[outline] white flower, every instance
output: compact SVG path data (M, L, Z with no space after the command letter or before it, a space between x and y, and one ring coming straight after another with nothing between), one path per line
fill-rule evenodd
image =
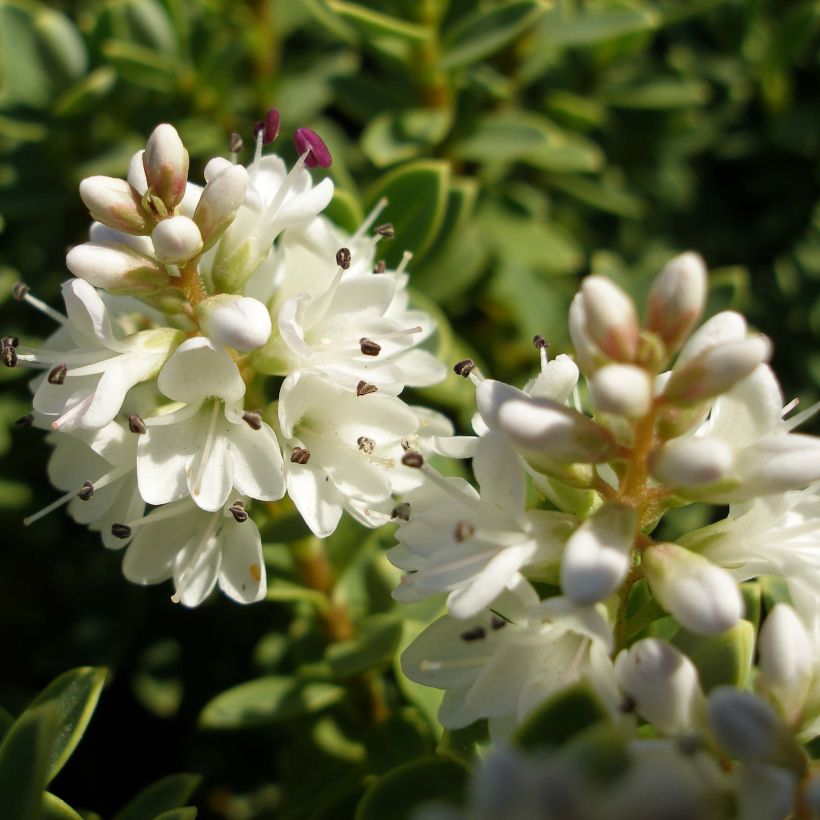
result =
M144 331L122 338L113 329L110 313L97 291L85 281L76 279L63 284L63 291L68 321L52 339L60 349L22 350L19 361L54 367L38 384L34 396L34 409L53 418L52 428L67 431L79 428L96 429L110 423L119 412L128 391L138 383L154 377L183 336L181 331L165 328Z
M384 509L374 522L368 519L368 509L381 507L389 500L392 490L389 472L396 468L403 452L402 441L416 433L420 423L417 415L398 398L376 392L360 392L345 390L320 373L298 371L287 378L281 388L279 403L279 424L286 456L286 481L288 493L312 531L321 538L334 531L345 506L366 524L383 523Z
M557 562L563 542L574 526L574 519L564 514L539 510L525 511L525 476L517 457L500 435L487 435L480 440L473 461L473 469L481 489L480 494L461 478L447 479L427 470L428 483L403 498L409 506L409 520L401 520L396 535L399 545L390 550L387 557L406 573L393 594L398 601L411 602L441 592L448 592L448 608L455 618L471 618L489 605L503 590L518 585L523 567L548 561Z
M158 389L171 399L184 405L178 409L146 420L146 433L140 437L137 464L140 491L147 503L158 505L178 500L190 494L197 505L212 512L223 507L233 489L252 498L270 500L281 498L284 493L281 452L272 429L256 415L243 413L240 403L246 388L231 357L204 337L195 337L182 344L159 373Z
M141 520L128 524L136 533L123 559L123 571L126 579L139 584L156 584L173 577L175 589L174 600L188 607L196 607L208 596L217 583L227 596L240 603L251 603L262 599L266 591L266 574L259 531L240 504L234 502L230 508L207 512L199 508L189 498L157 509Z

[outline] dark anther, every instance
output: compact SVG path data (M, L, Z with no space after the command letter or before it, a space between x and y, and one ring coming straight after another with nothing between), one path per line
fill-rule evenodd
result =
M18 418L15 422L15 426L20 427L28 427L32 426L34 419L34 414L28 414Z
M621 712L626 713L630 713L634 711L636 707L636 703L634 699L630 696L626 695L621 703L619 707Z
M471 537L475 532L475 527L470 522L461 520L455 525L453 536L455 541L461 542Z
M320 167L327 168L331 166L332 162L332 157L329 150L324 142L316 132L308 128L298 128L294 135L294 140L297 150L300 155L308 152L305 158L305 166L309 168Z
M357 385L356 390L356 395L360 397L366 395L376 392L378 390L377 386L368 383L363 380L360 380Z
M374 233L387 239L391 239L395 237L395 232L393 224L388 222L380 225L374 228Z
M19 338L15 336L4 336L0 341L0 346L4 348L8 347L17 348L19 343Z
M471 359L466 359L458 362L454 365L453 369L456 374L465 378L467 378L476 367L476 363Z
M386 265L385 260L381 259L377 261L377 262L372 271L375 274L380 274L384 273L386 269Z
M240 152L242 150L244 143L242 138L239 133L233 132L230 137L230 151L235 154Z
M309 449L296 446L293 450L290 459L291 462L303 465L308 463L311 455Z
M10 345L4 345L0 351L0 357L4 365L9 368L15 368L18 362L18 356L15 349Z
M262 419L260 414L254 411L245 411L243 414L243 419L253 430L260 430L262 426Z
M128 420L130 432L140 435L144 434L146 431L146 426L144 421L138 414L134 413L129 415Z
M243 523L248 519L249 515L245 509L244 504L241 500L236 500L228 509L237 523Z
M344 270L349 269L351 262L351 253L349 249L345 247L341 247L336 254L336 264Z
M391 519L400 519L408 522L410 518L411 507L408 502L401 502L394 507L391 513Z
M542 335L535 334L532 341L535 348L540 350L541 349L548 348L549 344Z
M132 531L130 527L124 524L116 523L111 525L111 532L113 536L122 539L126 539L131 537Z
M492 630L497 631L503 628L507 625L508 621L505 619L497 615L493 615L491 619L490 624Z
M421 468L424 463L424 459L420 452L408 451L402 457L402 464L409 467L416 468Z
M373 356L377 356L381 350L381 346L375 342L363 336L360 340L360 348L363 355Z
M86 501L90 500L93 496L94 492L94 487L92 482L86 480L83 483L82 487L77 495L81 500Z
M256 123L254 129L254 136L257 137L261 131L263 145L267 145L275 141L278 136L280 128L280 115L278 109L270 109L265 115L264 120Z
M486 632L484 628L480 626L476 626L460 634L461 639L466 642L470 642L483 639L486 637Z
M53 368L49 373L47 379L50 384L57 385L62 385L65 381L67 373L67 368L65 364L60 364Z
M21 302L29 292L31 288L24 282L20 281L15 283L11 292L14 299Z
M357 445L359 449L363 452L367 454L371 454L375 449L376 444L374 440L364 436L362 436L357 439Z

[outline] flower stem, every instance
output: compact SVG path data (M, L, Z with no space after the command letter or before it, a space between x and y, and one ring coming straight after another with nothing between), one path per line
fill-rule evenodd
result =
M207 294L205 290L201 279L198 272L198 263L197 259L190 260L181 270L180 274L178 287L183 291L191 307L196 307L197 304L207 298Z

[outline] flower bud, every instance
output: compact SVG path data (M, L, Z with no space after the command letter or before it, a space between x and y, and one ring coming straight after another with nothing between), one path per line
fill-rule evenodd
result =
M708 349L727 342L738 341L745 338L747 334L747 326L746 321L742 315L733 311L724 311L717 314L705 322L687 341L681 350L674 367L679 368Z
M563 403L568 399L578 382L579 370L574 361L568 355L560 354L545 365L526 390L533 398L544 398Z
M501 429L510 439L518 451L536 467L540 457L559 462L601 463L612 459L618 452L618 447L608 431L582 414L563 405L546 399L535 399L520 391L493 380L485 380L476 389L476 398L478 411L488 427Z
M808 693L814 673L813 650L809 636L802 622L792 607L787 604L781 603L775 605L765 619L759 633L758 646L760 675L757 680L760 690L778 705L783 716L790 725L798 720Z
M159 222L152 234L152 240L157 258L162 262L168 264L185 262L195 257L201 252L203 245L202 237L195 222L188 217L180 215L170 217Z
M586 329L588 334L605 355L617 361L628 362L634 360L638 349L640 332L635 308L630 297L610 280L600 276L595 275L584 278L580 291L586 316Z
M644 574L653 594L664 609L671 613L686 629L699 634L713 634L723 632L731 627L741 618L744 611L744 603L737 585L729 574L700 555L672 543L664 543L649 547L643 554Z
M567 541L561 563L561 586L565 595L578 604L587 605L601 601L612 593L626 576L629 566L632 547L637 528L637 516L633 507L615 502L605 504L579 526Z
M635 643L630 648L619 653L615 661L615 670L619 685L623 692L634 701L639 714L663 733L672 734L692 730L699 720L703 702L697 669L688 657L667 642L656 638L646 638Z
M236 216L237 211L244 201L250 179L246 170L242 165L230 165L215 175L204 188L193 217L201 233L205 249L211 247Z
M79 188L80 196L94 219L109 227L129 234L140 235L149 235L155 224L155 218L141 205L141 198L126 180L102 176L92 176L82 180Z
M154 130L148 140L143 158L146 179L153 193L161 199L170 214L181 201L185 193L189 167L189 156L175 128L168 124L160 124Z
M575 353L580 369L586 374L591 374L599 364L602 357L599 351L587 333L586 325L587 321L583 298L580 293L576 293L570 305L568 317L568 327Z
M168 286L170 277L155 261L123 245L114 246L94 243L85 243L74 247L67 253L66 264L73 275L96 287L102 288L113 294L146 296L155 293Z
M650 458L650 468L653 476L659 481L669 487L689 488L709 485L722 480L732 472L735 460L734 451L720 439L704 437L675 438L654 451Z
M257 349L267 342L272 328L270 313L263 303L253 298L229 294L222 294L206 298L196 306L196 316L204 333L212 340L226 346L242 351Z
M222 157L213 157L206 165L204 171L204 177L207 183L212 182L218 174L234 165L230 160Z
M129 184L141 197L147 192L148 184L144 164L144 150L140 150L133 155L130 161L127 176L127 180Z
M88 61L87 50L83 39L74 23L63 14L47 7L41 6L36 8L33 18L37 46L43 58L43 64L56 82L62 85L68 82L81 80L87 69Z
M771 357L771 343L765 336L757 336L716 345L706 350L680 367L676 363L665 389L664 394L670 402L678 404L695 403L718 395L726 391Z
M626 364L609 364L598 369L590 376L589 383L592 402L599 411L635 418L644 415L648 410L652 401L652 382L648 373L640 367Z
M720 686L711 691L708 701L708 716L710 727L718 743L732 756L746 763L769 763L796 771L803 771L805 767L805 758L789 731L769 704L755 695L727 686Z
M707 274L703 260L697 253L688 252L674 258L664 267L653 283L648 297L646 327L663 340L667 353L672 353L680 346L704 309L707 285Z
M726 495L726 501L742 500L756 496L767 495L803 488L820 478L820 438L808 435L792 433L786 435L771 435L743 449L737 458L736 473L740 486L734 491Z

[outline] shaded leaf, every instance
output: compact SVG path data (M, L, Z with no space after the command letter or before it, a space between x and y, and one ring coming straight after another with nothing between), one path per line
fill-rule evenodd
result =
M43 802L40 816L41 820L82 820L82 816L75 810L59 798L53 794L45 792L43 796Z
M114 816L113 820L152 820L163 812L178 809L186 804L202 780L201 776L194 774L181 773L167 776L150 785L141 791Z
M391 664L402 636L403 627L401 621L394 616L374 616L361 622L358 632L353 638L332 644L328 648L326 656L335 677L342 678L350 677L366 670Z
M718 685L730 685L741 689L746 685L751 667L754 651L755 631L753 626L748 620L741 620L731 629L717 635L698 635L681 628L670 641L690 658L697 668L703 689L706 693Z
M397 38L411 42L424 42L430 38L430 30L425 26L407 22L367 7L341 0L327 0L327 7L338 15L359 32L367 37L380 36Z

